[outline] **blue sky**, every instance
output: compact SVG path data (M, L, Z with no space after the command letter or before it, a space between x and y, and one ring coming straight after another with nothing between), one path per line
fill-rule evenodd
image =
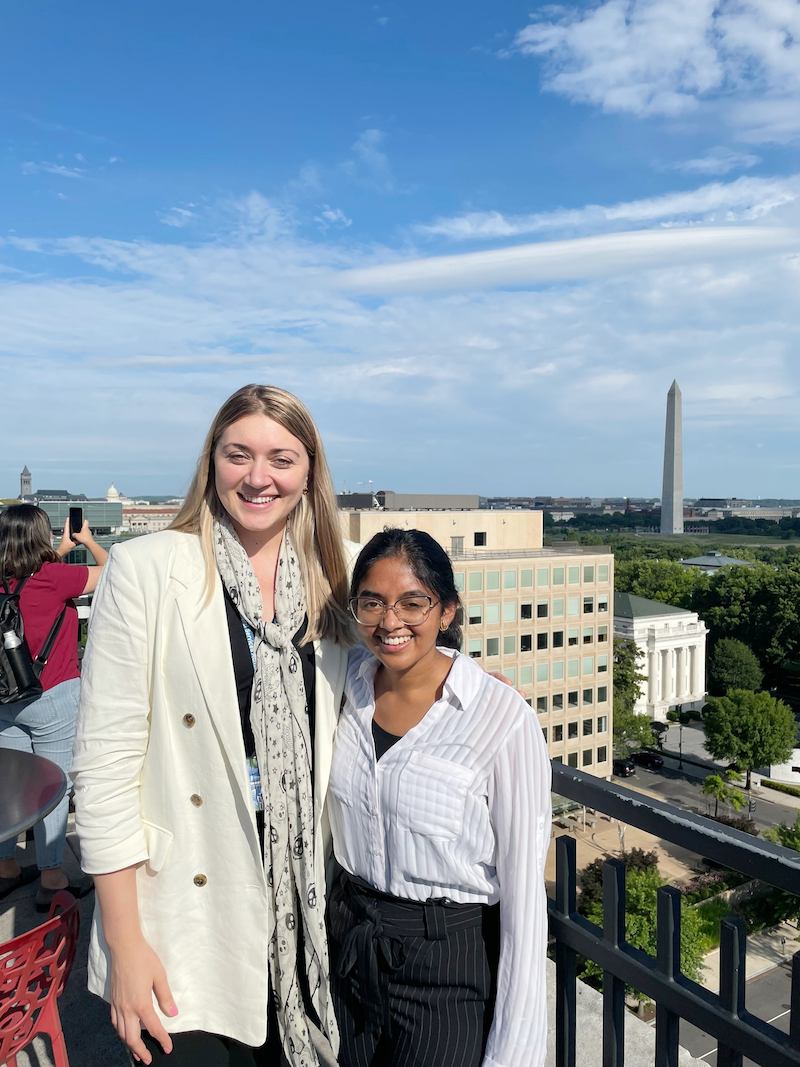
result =
M9 0L0 23L0 181L0 496L17 493L19 469L27 462L37 486L100 493L113 481L127 494L184 490L210 417L229 392L253 379L281 385L303 397L320 423L338 489L367 481L394 490L641 495L659 493L665 395L674 377L684 392L686 495L800 496L800 299L800 0L619 0L561 5L488 2L298 4L146 2L131 6Z

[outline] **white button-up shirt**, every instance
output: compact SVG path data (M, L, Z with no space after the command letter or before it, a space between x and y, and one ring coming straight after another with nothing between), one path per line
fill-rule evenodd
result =
M501 904L501 943L495 1012L482 1067L539 1067L544 1063L547 1033L545 975L547 916L544 871L551 821L551 772L543 736L534 711L513 688L491 677L467 656L441 648L442 653L455 657L441 696L418 723L377 761L371 728L375 708L374 679L380 662L363 647L350 652L343 704L335 739L328 802L336 859L347 871L366 880L379 891L416 901L445 897L459 903Z

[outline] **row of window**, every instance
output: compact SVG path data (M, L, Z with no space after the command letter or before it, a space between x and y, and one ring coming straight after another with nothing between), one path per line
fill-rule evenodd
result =
M607 583L609 579L609 564L596 566L592 565L561 567L546 567L523 569L512 568L501 570L486 570L486 587L488 591L501 589L501 579L503 589L534 589L534 574L536 581L536 588L575 586L581 585L581 569L583 573L583 584L594 584L596 576L597 583ZM482 591L484 587L484 571L469 571L468 577L464 572L455 572L456 589L460 592L465 591L465 581L470 592ZM454 551L452 555L457 555L459 551Z
M479 625L484 623L488 625L501 623L501 605L497 603L485 604L469 604L468 609L468 620L471 625ZM517 601L508 601L502 604L502 622L517 622ZM519 618L523 621L532 620L534 616L534 602L521 602L519 606ZM541 601L536 603L536 619L544 619L550 617L550 605L548 601ZM579 598L568 598L567 613L570 617L581 615ZM564 599L557 598L552 601L552 614L554 618L564 617ZM608 613L608 596L597 597L597 612ZM583 614L590 614L594 612L594 597L584 597Z
M580 754L581 758L580 762L582 767L592 766L595 761L595 755L592 749L584 749ZM607 762L608 758L608 751L607 746L599 746L596 751L596 763L601 764ZM576 751L567 754L567 766L577 768L579 765L579 753ZM551 756L552 761L556 763L564 763L563 756L559 755ZM547 732L545 728L545 741Z
M542 695L536 697L536 711L541 714L548 713L548 700L551 710L555 713L564 712L564 693L557 693L550 696ZM585 688L581 690L568 691L566 695L567 699L566 705L568 709L579 708L581 699L584 706L591 706L594 702L594 688ZM606 703L608 699L608 686L598 686L596 695L598 704ZM603 732L606 728L607 721L605 716L599 716L598 721L598 732ZM527 701L532 705L532 698ZM577 731L576 733L568 736L577 736ZM602 730L599 724L603 723ZM584 720L584 723L592 720Z
M521 684L532 684L534 668L537 682L559 681L565 678L574 678L593 675L595 671L599 674L609 672L609 658L608 653L596 656L572 657L566 660L553 661L527 665L521 667ZM503 657L517 656L517 635L508 635L503 638ZM470 657L475 659L482 658L482 638L469 638L467 645L467 650ZM500 638L486 638L486 658L492 658L500 655ZM520 653L531 652L530 635L522 635L520 642ZM513 668L504 669L505 674Z

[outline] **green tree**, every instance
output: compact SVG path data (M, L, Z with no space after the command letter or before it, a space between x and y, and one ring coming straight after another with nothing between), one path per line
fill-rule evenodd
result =
M613 672L614 696L613 742L615 754L620 758L629 755L631 747L641 747L654 744L655 739L648 716L634 713L634 707L642 692L642 684L646 679L639 669L639 661L643 659L643 654L635 642L619 638L614 638L614 668Z
M602 881L604 858L598 857L586 866L580 873L581 892L579 910L584 916L592 906L602 900ZM658 855L655 850L649 851L634 847L623 854L622 859L627 874L634 871L657 869L658 861Z
M699 591L707 589L710 584L710 575L695 568L686 568L677 560L636 558L615 563L615 589L659 602L690 609Z
M715 759L729 761L732 765L746 770L746 790L750 789L751 773L753 769L787 762L794 746L797 728L792 710L781 701L771 697L769 693L735 689L723 697L711 697L704 715L705 735L705 747Z
M759 690L763 680L763 673L757 658L751 649L744 643L734 638L721 638L715 645L709 661L709 680L711 692L715 695L723 695L732 689Z
M701 793L706 796L711 796L715 800L714 819L718 814L719 802L728 803L738 812L747 802L741 791L728 784L723 776L714 774L707 777L704 782ZM728 771L726 777L730 780L741 780L741 776L736 771Z
M629 943L655 957L657 945L656 918L657 912L657 890L665 881L658 869L631 870L626 877L625 936ZM681 969L686 976L697 981L702 972L704 943L701 934L702 921L699 914L682 900L681 911ZM588 909L587 918L601 927L603 914L602 902L596 902ZM585 973L602 979L602 969L592 961L587 961ZM641 1001L649 999L643 994L629 987L627 991Z
M784 823L780 823L763 830L763 836L767 839L784 847L798 851L800 851L800 814L797 815L794 825Z

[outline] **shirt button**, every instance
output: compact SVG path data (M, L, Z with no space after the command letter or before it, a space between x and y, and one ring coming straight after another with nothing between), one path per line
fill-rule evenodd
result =
M197 874L199 875L194 876L193 880L195 887L203 887L207 884L207 880L206 876L202 874Z
M202 798L197 794L193 794L190 798L192 804L197 807L202 806L203 802Z
M183 716L183 722L185 726L189 727L193 727L196 721L195 717L190 713L188 713Z

